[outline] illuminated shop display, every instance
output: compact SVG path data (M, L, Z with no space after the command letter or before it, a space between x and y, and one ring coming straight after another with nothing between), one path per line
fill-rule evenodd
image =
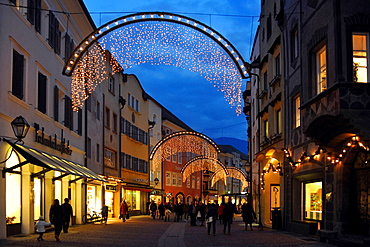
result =
M102 26L85 38L77 47L65 65L63 73L72 77L72 94L73 106L75 110L82 108L83 102L89 95L90 90L95 88L96 84L100 83L108 77L102 69L90 75L89 71L91 66L104 68L107 60L102 50L108 50L113 57L113 69L121 67L125 70L135 65L146 63L154 65L168 65L177 67L197 73L213 84L219 91L223 92L225 98L231 106L235 107L237 114L241 114L241 93L242 79L247 78L247 64L236 49L221 34L202 23L188 17L167 13L157 13L138 13L118 18Z
M6 204L6 224L9 224L20 223L21 221L21 176L20 174L12 173L7 173L6 176L6 193L7 197Z
M129 210L140 210L140 197L141 191L131 190L124 190L123 195L123 199L126 200L127 205L128 203Z
M305 211L305 218L307 219L318 220L322 220L323 201L322 200L322 182L313 182L309 183L305 183L304 185L304 189Z

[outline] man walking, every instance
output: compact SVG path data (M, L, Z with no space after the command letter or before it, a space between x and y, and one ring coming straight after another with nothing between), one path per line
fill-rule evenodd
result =
M69 203L70 200L67 198L65 198L64 201L65 202L61 205L64 211L64 215L63 230L64 233L68 233L69 226L71 218L73 214L73 210L71 205Z

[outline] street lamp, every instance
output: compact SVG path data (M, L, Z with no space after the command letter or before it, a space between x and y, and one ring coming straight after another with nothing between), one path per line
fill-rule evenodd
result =
M22 140L27 134L30 127L30 126L24 117L20 116L19 116L15 118L11 123L12 128L15 135L18 139L17 142Z

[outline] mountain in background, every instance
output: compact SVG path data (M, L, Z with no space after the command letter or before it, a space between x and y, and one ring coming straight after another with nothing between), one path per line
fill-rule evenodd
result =
M219 137L221 138L217 138L213 139L214 142L219 145L230 145L242 152L246 155L248 155L248 143L247 141L235 138L227 137Z

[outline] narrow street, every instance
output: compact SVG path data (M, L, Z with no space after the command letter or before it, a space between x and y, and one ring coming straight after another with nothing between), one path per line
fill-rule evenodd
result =
M283 231L278 231L267 228L260 232L255 226L254 231L244 231L244 224L239 216L236 217L231 229L231 235L227 235L223 234L221 225L217 222L216 229L216 236L208 235L204 226L191 226L186 222L165 222L162 220L154 220L148 216L135 216L124 222L118 219L109 219L107 225L103 225L99 223L82 225L77 225L70 228L69 233L61 233L61 242L56 242L52 231L47 232L44 236L45 241L37 242L37 234L12 236L5 240L0 240L0 246L102 246L129 246L160 247L164 246L168 247L185 246L191 247L196 246L331 246L326 244L318 242L316 238L308 237Z

